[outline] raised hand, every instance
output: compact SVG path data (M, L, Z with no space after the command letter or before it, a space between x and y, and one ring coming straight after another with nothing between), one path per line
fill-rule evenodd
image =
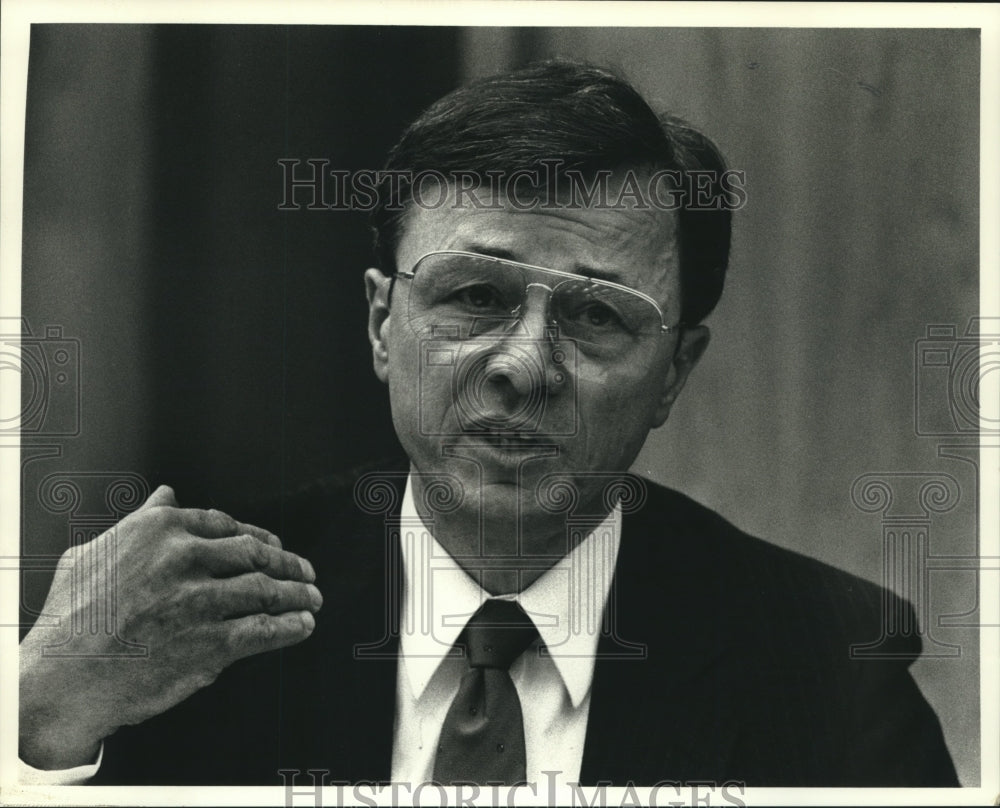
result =
M163 712L212 682L224 668L241 658L291 645L308 638L315 625L313 614L323 603L310 562L283 549L277 537L257 527L239 522L220 511L178 508L172 489L161 485L140 508L104 534L64 553L44 606L45 615L60 617L60 627L34 626L20 645L20 756L27 763L40 769L63 769L87 763L95 758L100 741L125 724L136 724ZM73 633L71 647L55 648L65 639L67 620L83 620L114 603L113 632L100 630ZM73 567L103 584L99 586L74 586Z

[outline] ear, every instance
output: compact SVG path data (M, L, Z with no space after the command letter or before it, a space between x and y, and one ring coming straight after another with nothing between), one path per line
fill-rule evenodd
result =
M368 268L364 276L369 309L368 328L368 335L372 348L374 369L377 377L385 384L388 379L389 344L388 340L390 320L389 293L391 280L378 269Z
M710 341L710 332L705 325L682 329L669 370L664 380L660 400L654 413L651 428L659 427L665 422L675 401L683 388L689 374L703 354Z

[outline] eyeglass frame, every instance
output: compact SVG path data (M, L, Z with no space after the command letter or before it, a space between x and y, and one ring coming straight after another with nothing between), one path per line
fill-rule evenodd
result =
M571 280L583 280L633 294L650 303L658 313L661 323L661 329L658 335L674 333L680 333L685 326L682 320L673 325L667 325L664 321L664 311L654 298L641 291L620 283L568 272L474 252L458 250L434 250L423 254L414 263L411 269L407 271L397 269L390 282L389 297L390 305L396 277L401 277L411 281L415 276L417 268L427 258L433 255L451 255L482 259L497 263L535 271L564 278L563 282ZM538 283L526 283L525 292L532 286L541 286L549 292L548 301L551 302L552 295L561 283L553 287ZM526 300L522 300L515 309L509 311L512 316L520 316L520 311ZM553 317L551 325L559 326Z

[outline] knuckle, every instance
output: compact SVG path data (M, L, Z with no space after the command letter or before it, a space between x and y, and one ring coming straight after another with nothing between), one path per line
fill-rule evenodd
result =
M259 569L261 562L260 556L261 550L258 542L250 536L244 534L236 537L235 541L241 554L249 568L254 569Z
M277 583L272 579L264 575L257 576L258 593L257 594L260 605L267 610L272 610L278 607L281 601L281 591Z
M178 535L171 538L169 543L166 547L166 551L172 560L181 564L188 564L197 562L201 559L200 545L193 537L186 535Z
M252 536L248 536L248 539L251 543L252 553L252 557L255 568L264 571L268 570L271 566L271 556L268 546Z
M128 527L144 535L160 533L169 528L171 515L164 506L157 506L135 512L127 517L119 524L123 527Z
M241 528L253 536L264 545L280 549L281 545L280 540L274 535L267 531L252 525L241 525Z
M216 525L222 529L232 529L236 523L230 516L222 511L213 508L205 512L212 524Z
M200 555L195 541L189 537L181 535L175 535L161 543L150 546L144 557L144 562L148 569L149 574L162 581L187 580L191 569L197 566Z
M265 643L273 641L276 635L276 627L274 621L269 618L266 614L259 614L254 616L254 622L255 632L260 640Z
M284 579L297 579L301 577L301 570L296 555L281 550L275 565L276 572Z
M242 656L241 649L246 641L246 632L233 629L220 627L214 646L216 650L216 654L228 663Z
M210 589L200 587L193 590L190 594L188 600L188 607L192 615L199 616L206 615L214 611L215 599Z
M155 526L162 528L166 528L180 521L180 510L175 507L167 505L158 505L138 513L137 515L150 520Z

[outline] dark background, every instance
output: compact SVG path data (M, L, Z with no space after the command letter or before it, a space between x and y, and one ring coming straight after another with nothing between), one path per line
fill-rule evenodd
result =
M943 343L957 346L978 306L978 32L961 30L625 29L36 25L32 27L26 126L22 312L37 339L51 325L79 344L79 429L69 437L41 428L24 436L22 487L23 551L39 570L24 574L23 600L29 618L39 610L51 572L44 559L107 527L134 504L105 498L108 482L128 477L140 489L169 482L184 505L229 509L278 495L320 475L394 452L387 396L371 372L361 274L372 258L363 214L325 211L282 211L282 158L323 158L339 169L378 168L403 125L434 99L465 79L548 55L577 56L622 69L655 106L686 117L716 139L733 167L747 171L748 204L736 216L730 280L711 325L714 341L666 426L652 435L634 469L688 493L753 533L891 586L926 608L925 644L932 653L914 666L915 678L939 713L963 783L978 783L977 593L971 573L938 569L926 591L890 574L883 555L886 524L902 516L929 531L931 556L975 556L978 456L974 436L958 425L928 436L915 426L916 400L927 390L946 423L954 390L915 361L929 325L956 329ZM961 496L943 512L932 512L899 489L892 511L861 508L850 492L865 473L898 480L950 477ZM60 502L46 486L58 477L84 492L77 503ZM77 400L63 395L55 409L72 410Z

